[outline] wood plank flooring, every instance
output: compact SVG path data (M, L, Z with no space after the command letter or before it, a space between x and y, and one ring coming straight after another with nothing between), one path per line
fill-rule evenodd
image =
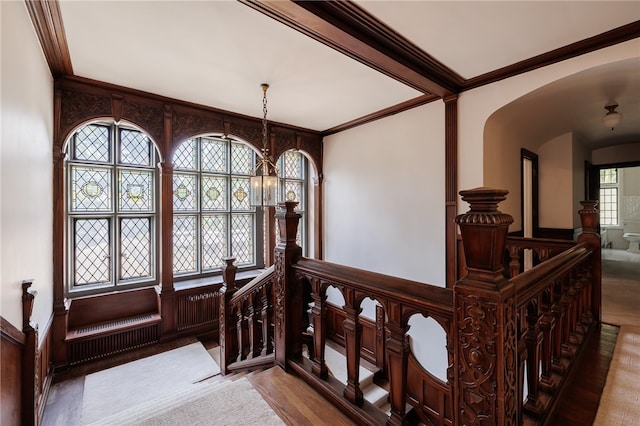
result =
M599 330L595 330L585 343L584 352L581 358L576 365L567 381L563 392L558 402L554 414L546 424L550 426L579 426L592 425L596 416L597 411L616 343L619 327L607 324L603 324Z

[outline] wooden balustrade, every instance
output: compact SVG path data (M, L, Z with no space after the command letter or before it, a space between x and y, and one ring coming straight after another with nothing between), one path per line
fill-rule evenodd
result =
M359 424L405 424L418 420L426 424L454 425L471 424L544 424L580 350L585 336L598 324L600 317L600 242L596 232L598 212L593 203L585 203L581 212L583 231L575 245L554 240L506 239L511 217L498 211L497 204L506 198L507 191L484 188L461 192L462 198L470 204L470 211L455 218L461 230L467 274L450 289L444 288L303 257L295 242L299 217L295 210L296 202L284 202L276 214L280 231L275 251L275 269L239 290L234 288L232 276L226 279L227 288L221 302L220 332L223 349L223 371L246 367L270 351L268 344L272 335L275 362L286 370L292 370ZM388 415L364 400L359 376L362 348L362 301L369 298L378 302L384 322L384 370L388 383L391 411ZM445 331L449 365L446 382L437 379L422 367L410 350L408 331L410 318L415 313L434 319ZM344 297L342 331L346 355L347 381L342 384L329 373L324 352L327 336L327 290L334 286ZM514 258L524 249L535 249L539 263L522 274ZM306 340L307 294L310 288L312 335ZM504 270L505 248L509 251L513 278L508 279ZM307 357L303 349L304 343L309 348Z
M547 239L516 237L507 237L505 248L505 257L508 255L509 262L506 271L510 274L507 276L512 278L523 272L525 250L530 250L532 253L533 266L540 264L574 246L576 242L565 240Z
M219 327L221 354L221 369L224 375L235 370L255 368L273 364L274 360L273 349L273 294L274 268L271 267L238 290L235 285L235 276L237 269L233 263L235 258L227 258L223 271L225 285L221 290Z

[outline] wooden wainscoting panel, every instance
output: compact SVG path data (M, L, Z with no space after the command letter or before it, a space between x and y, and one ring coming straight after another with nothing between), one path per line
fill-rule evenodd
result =
M21 425L21 388L22 352L24 345L24 334L2 317L0 317L0 387L0 400L2 401L0 411L0 424L6 426Z
M360 322L362 326L362 344L361 357L367 361L383 369L383 365L384 356L380 352L384 350L380 343L381 337L378 332L375 321L359 316ZM335 305L327 304L327 339L331 340L343 346L345 345L343 323L346 317L344 311Z

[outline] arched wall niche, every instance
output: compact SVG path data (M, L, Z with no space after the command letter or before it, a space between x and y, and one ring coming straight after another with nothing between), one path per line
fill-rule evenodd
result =
M602 148L632 143L640 140L640 84L640 58L636 57L600 65L572 74L536 88L495 110L486 120L483 132L483 180L485 186L509 189L509 196L501 205L501 210L515 217L509 232L521 230L521 172L520 155L523 148L539 155L540 178L550 182L569 179L562 195L570 206L563 222L568 229L577 223L578 200L584 196L584 160L591 160L592 152ZM619 103L621 112L623 108L625 117L620 126L613 131L602 126L600 119L605 114L604 106L613 101ZM545 209L545 184L541 181L540 194L540 208ZM564 177L549 175L559 170L559 166L569 170ZM553 158L558 149L562 152L563 158ZM543 211L540 226L545 227ZM547 208L553 208L547 198Z

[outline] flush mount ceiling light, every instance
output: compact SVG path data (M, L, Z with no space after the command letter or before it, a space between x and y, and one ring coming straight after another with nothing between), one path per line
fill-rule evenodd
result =
M608 128L612 130L622 121L623 115L615 110L619 104L615 103L603 107L608 111L605 116L603 116L601 120L603 125Z
M275 206L277 202L278 186L278 172L274 161L269 154L267 143L267 135L268 131L267 124L267 99L266 95L269 84L262 84L261 87L263 91L263 108L262 131L262 158L258 163L254 172L253 176L250 177L250 206Z

